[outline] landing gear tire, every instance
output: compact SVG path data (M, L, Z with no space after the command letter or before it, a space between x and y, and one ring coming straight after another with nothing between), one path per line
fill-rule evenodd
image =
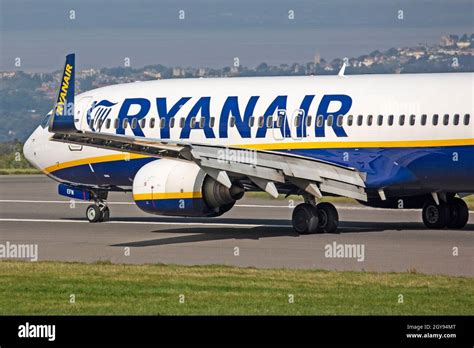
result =
M449 215L449 221L446 227L456 229L461 229L467 224L469 217L469 212L468 207L464 200L456 197L448 201Z
M293 211L292 220L293 227L296 232L300 234L311 234L318 233L318 221L319 221L317 208L313 205L308 203L304 203L297 205Z
M318 231L322 233L335 233L337 230L339 221L337 209L330 203L324 202L317 205L318 217Z
M441 229L447 226L450 218L450 210L448 206L445 202L440 201L440 203L438 206L434 201L430 200L423 205L422 215L423 221L426 227L432 229Z
M101 212L101 219L98 221L103 222L109 221L110 217L110 211L109 207L105 207Z
M101 217L102 219L103 217L102 213L98 205L93 204L93 205L88 206L86 210L86 215L89 222L94 223L101 221Z

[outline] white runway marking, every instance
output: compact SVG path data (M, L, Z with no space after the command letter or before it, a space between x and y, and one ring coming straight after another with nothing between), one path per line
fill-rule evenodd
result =
M71 200L67 201L41 200L0 200L0 203L36 203L57 204L70 204ZM133 202L107 202L108 204L125 205L135 205L135 203ZM76 204L91 204L91 202L86 201L74 200Z
M422 210L420 209L395 209L379 208L360 206L352 206L338 205L336 202L335 204L339 210L368 210L391 211L411 211ZM54 200L0 200L0 203L34 203L57 204L70 204L71 200L66 201ZM293 209L288 206L284 205L263 205L241 204L236 204L235 207L246 208L270 208ZM111 205L135 205L135 202L118 202L108 201L107 203ZM76 204L91 204L91 202L86 201L74 200ZM474 211L470 211L470 214L474 214Z
M100 223L99 225L104 224L126 224L157 225L171 225L176 226L191 225L195 226L218 227L282 227L286 228L292 226L290 225L259 224L223 223L187 222L165 222L149 221L151 222L143 221L109 221ZM31 219L9 218L0 218L0 221L5 222L36 222L59 223L90 223L86 220L56 219Z

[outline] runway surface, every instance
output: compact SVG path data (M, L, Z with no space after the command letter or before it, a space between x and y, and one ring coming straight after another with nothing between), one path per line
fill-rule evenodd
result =
M266 199L244 198L228 213L219 218L181 218L154 216L143 213L133 203L130 194L111 194L109 198L111 213L111 222L92 224L85 219L85 207L90 203L77 201L73 204L66 198L57 195L57 183L43 176L0 176L0 243L38 244L39 260L56 260L93 262L98 260L120 263L171 263L191 265L202 264L221 264L270 268L276 267L341 270L392 271L402 272L415 271L424 273L474 276L474 213L470 214L469 224L462 230L426 230L421 222L420 212L415 210L395 210L373 209L357 206L338 205L341 223L340 234L297 235L292 229L290 220L292 211L287 201ZM362 245L364 249L363 262L354 258L329 258L325 253L327 246L334 243Z

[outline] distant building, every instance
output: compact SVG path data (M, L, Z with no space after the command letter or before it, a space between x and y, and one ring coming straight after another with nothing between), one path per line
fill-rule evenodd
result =
M197 76L202 77L206 76L208 74L208 70L205 68L199 68L197 72Z
M456 41L453 35L444 35L446 36L442 36L440 40L440 46L445 47L447 47L452 46L456 44Z
M314 57L314 65L316 65L320 64L321 60L321 58L319 54L317 53Z
M8 72L1 72L0 75L1 78L10 78L15 77L16 73L15 71L12 71Z
M472 42L465 40L467 41L458 41L456 44L458 48L462 49L466 49L470 47L471 43Z
M88 69L80 71L78 75L80 75L77 77L89 77L94 76L98 74L98 70L92 69L93 68L89 69Z
M408 57L414 57L417 59L418 59L425 55L425 49L422 47L418 47L420 48L410 48L405 51L405 55Z
M162 77L161 72L149 71L145 71L144 70L143 75L151 77L157 79L161 79Z
M172 76L175 77L184 77L185 75L185 70L181 68L173 68Z

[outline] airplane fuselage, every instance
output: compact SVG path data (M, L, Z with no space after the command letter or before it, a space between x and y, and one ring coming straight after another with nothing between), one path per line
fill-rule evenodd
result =
M166 140L183 140L195 143L214 144L251 149L288 152L325 160L356 169L367 174L366 183L368 189L382 188L405 195L436 191L457 192L474 192L474 174L473 73L435 74L281 77L199 79L181 79L141 82L104 87L76 95L75 110L76 127L80 129ZM44 138L35 140L44 155L35 157L34 161L43 171L57 180L84 185L129 188L135 174L142 166L155 158L83 146L53 143ZM48 131L44 129L38 129L30 140Z

